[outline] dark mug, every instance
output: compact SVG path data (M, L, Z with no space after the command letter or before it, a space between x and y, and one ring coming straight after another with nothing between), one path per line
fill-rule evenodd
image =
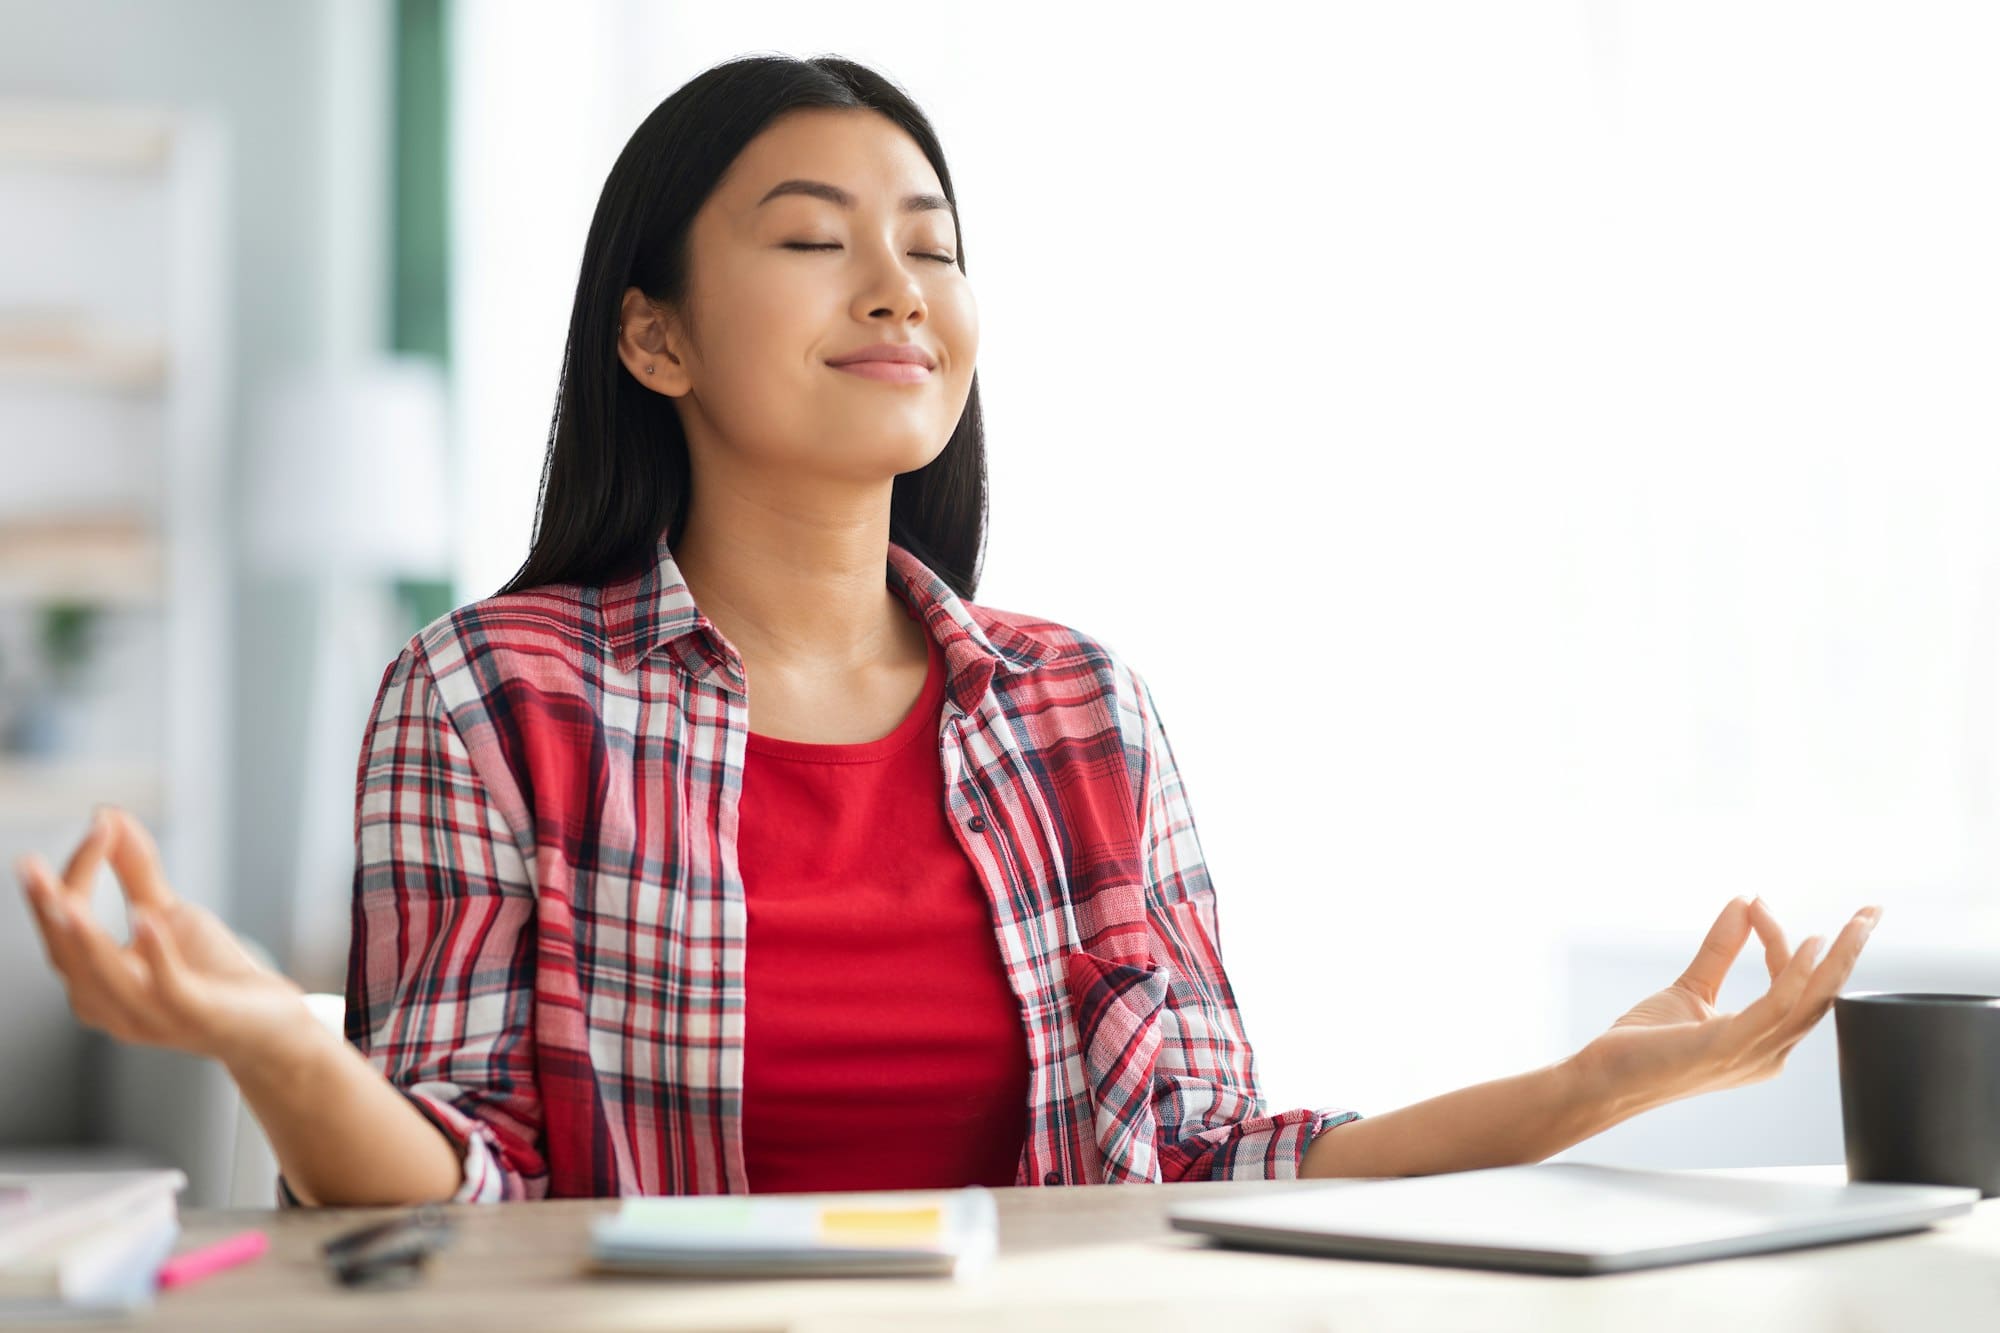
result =
M1834 1004L1846 1161L1850 1180L1977 1186L1984 1198L2000 1195L2000 996L1938 993L1859 992L1837 996Z

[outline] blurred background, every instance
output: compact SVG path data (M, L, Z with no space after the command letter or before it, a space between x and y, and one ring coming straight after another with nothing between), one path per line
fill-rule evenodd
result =
M980 314L993 517L980 602L1067 622L1104 640L1148 677L1171 733L1219 894L1225 956L1273 1102L1380 1110L1559 1058L1679 973L1729 897L1761 892L1798 942L1873 901L1887 910L1850 989L2000 989L2000 177L2000 11L1985 3L1676 0L940 7L922 17L868 4L461 0L0 0L0 852L66 858L100 800L126 805L156 832L178 891L212 906L311 991L342 986L357 755L379 678L411 633L497 588L524 559L583 237L612 158L650 109L704 67L742 52L843 53L883 69L928 109L951 159ZM0 925L0 1146L44 1159L142 1155L189 1169L192 1202L268 1198L268 1180L231 1180L241 1116L225 1077L197 1061L110 1045L74 1023L15 890ZM1728 1166L1840 1160L1830 1018L1774 1082L1659 1109L1565 1155L1646 1165ZM1723 994L1735 1008L1765 982L1754 945ZM108 872L97 905L123 930Z

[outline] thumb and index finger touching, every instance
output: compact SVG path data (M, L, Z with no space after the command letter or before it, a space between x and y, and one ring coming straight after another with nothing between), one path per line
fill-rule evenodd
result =
M70 981L110 996L117 1007L133 1013L144 1007L144 985L147 974L170 1002L184 989L176 952L167 931L155 928L158 916L178 901L167 881L155 841L140 821L116 806L99 805L84 836L57 876L37 854L23 856L16 867L41 927L51 960ZM92 918L89 904L98 874L108 862L131 909L136 959L121 950ZM134 967L142 959L143 971Z
M99 865L108 861L127 899L136 907L154 912L171 906L175 899L163 872L156 843L141 822L122 809L103 805L98 811L91 835L79 848L73 861L89 858L89 875L94 876ZM91 882L88 876L73 886L86 895Z
M1784 931L1762 898L1733 898L1717 918L1680 981L1713 1005L1720 987L1753 930L1763 945L1766 968L1772 984L1765 997L1750 1007L1766 1014L1787 1012L1804 992L1810 979L1837 987L1845 978L1845 970L1838 976L1824 976L1811 965L1825 939L1815 935L1795 951L1788 944ZM1865 923L1849 948L1841 950L1844 963L1850 967L1881 909L1871 906L1856 916Z
M136 906L151 912L163 910L173 905L175 897L166 880L156 844L142 823L124 811L113 807L105 807L103 814L111 823L116 833L108 848L108 857L128 899Z
M156 843L142 824L119 807L99 806L83 839L70 855L58 877L37 854L23 857L16 865L22 881L54 898L47 906L72 916L87 915L89 900L100 870L109 862L129 903L143 911L160 911L172 906L176 900L162 869Z

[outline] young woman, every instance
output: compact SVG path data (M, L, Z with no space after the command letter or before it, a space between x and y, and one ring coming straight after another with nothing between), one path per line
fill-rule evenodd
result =
M929 122L893 84L848 60L753 57L705 71L648 116L611 170L587 238L531 555L506 588L423 629L385 671L361 757L346 1042L319 1028L287 979L258 965L214 916L172 894L145 829L106 807L60 874L31 856L19 871L78 1018L123 1040L172 1046L224 1061L274 1144L287 1200L349 1204L584 1195L1425 1173L1539 1160L1651 1106L1773 1076L1848 976L1877 912L1864 909L1819 960L1817 938L1793 951L1762 902L1729 902L1685 974L1565 1060L1365 1119L1337 1108L1268 1109L1219 951L1214 894L1164 726L1142 677L1082 631L974 603L986 508L975 311L950 173ZM1717 1013L1716 988L1753 929L1763 942L1771 989L1742 1012ZM132 902L135 938L123 947L90 918L87 892L107 861Z

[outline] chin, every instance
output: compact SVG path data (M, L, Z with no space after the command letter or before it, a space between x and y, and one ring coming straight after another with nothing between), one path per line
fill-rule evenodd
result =
M948 437L944 440L906 451L906 461L896 469L898 475L920 470L935 461L943 452L948 443Z
M866 460L870 473L900 475L922 469L940 456L948 443L949 431L942 435L919 437L877 438L865 444L857 441L849 456L859 460Z

